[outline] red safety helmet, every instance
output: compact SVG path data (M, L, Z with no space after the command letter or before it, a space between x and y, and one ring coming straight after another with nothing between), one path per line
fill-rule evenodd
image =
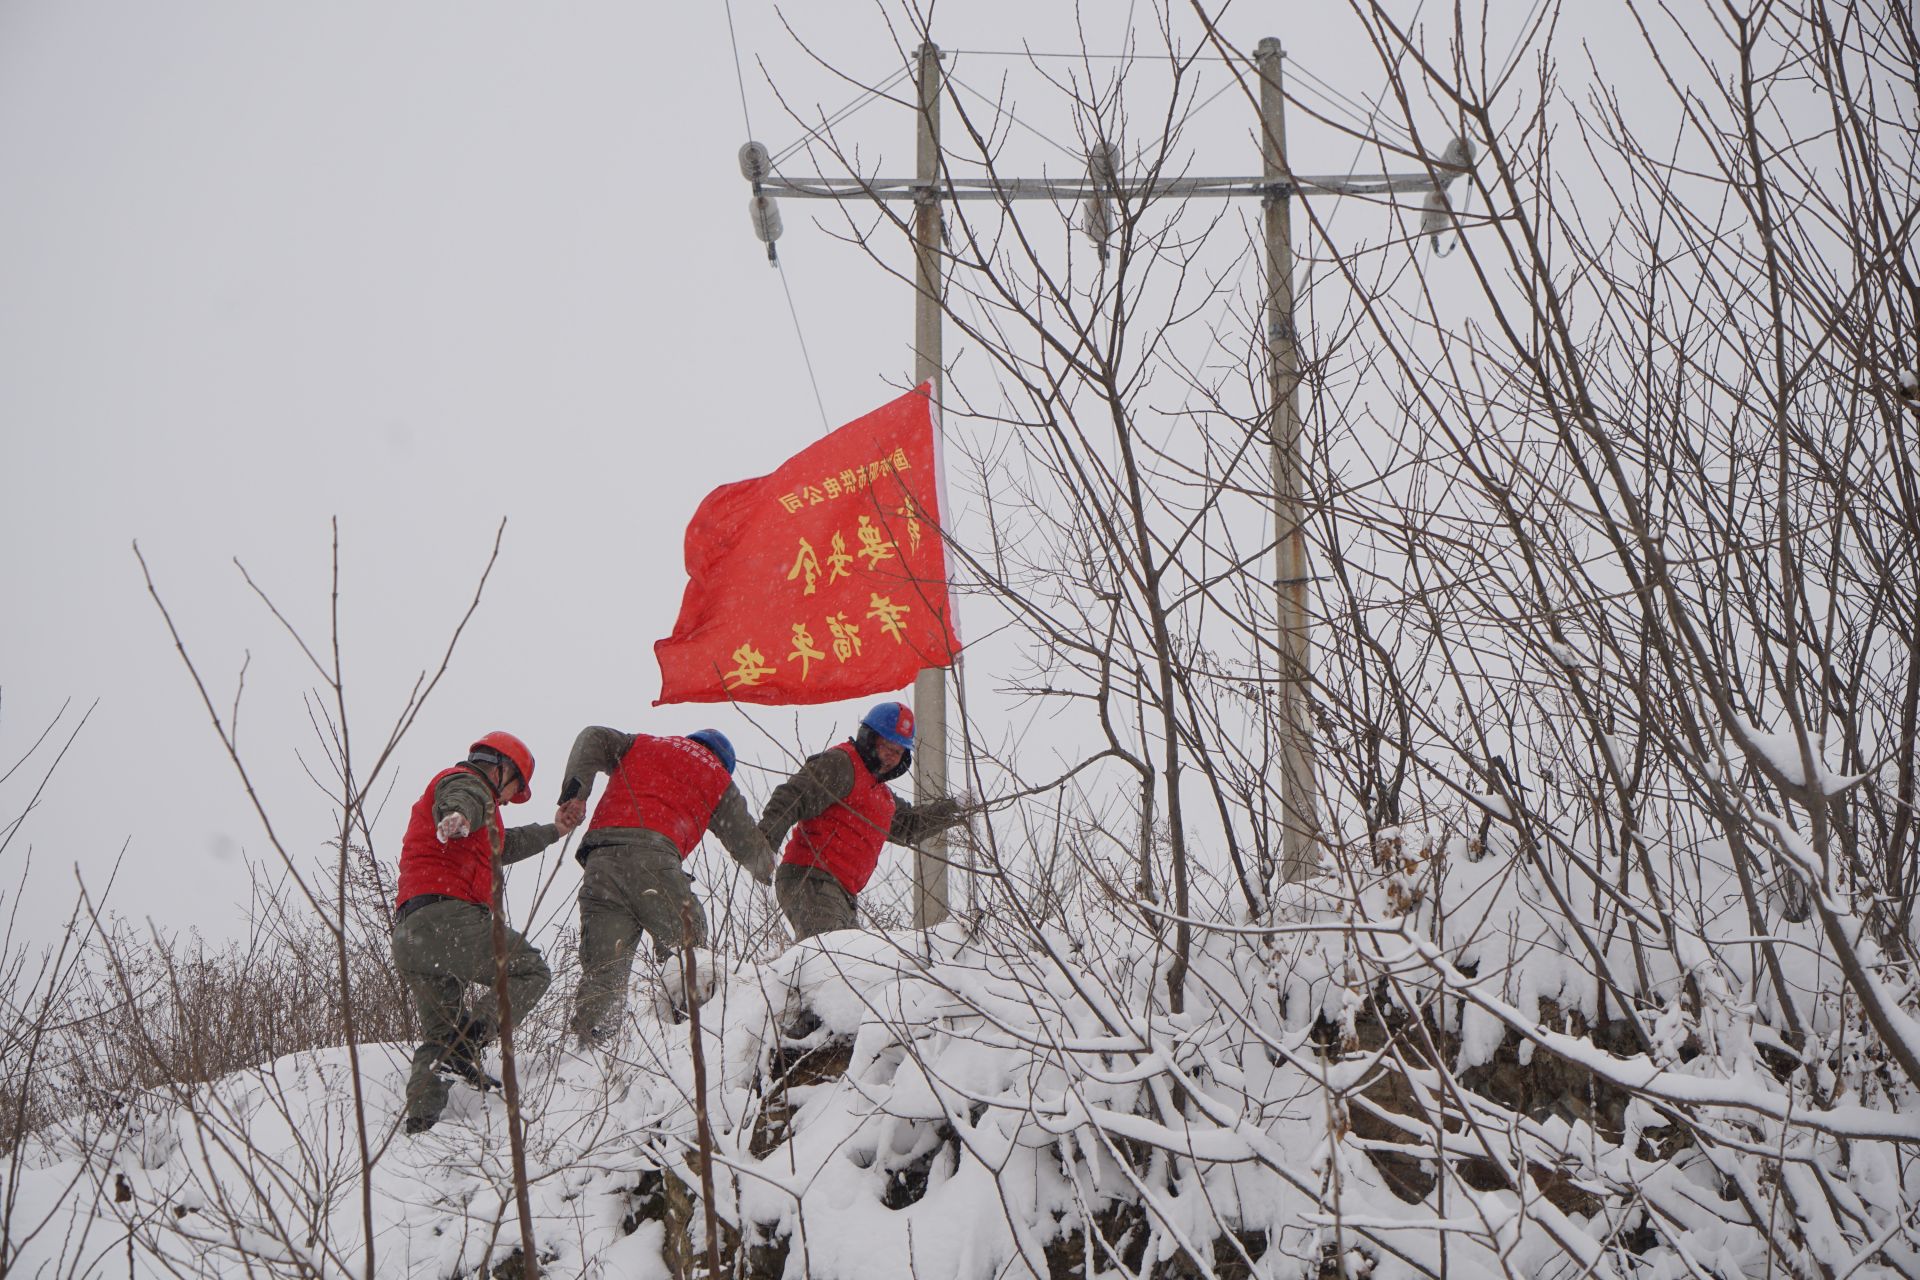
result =
M508 762L519 772L520 784L517 793L507 798L506 803L523 803L531 798L530 785L534 769L534 758L524 742L515 735L502 731L493 731L471 744L469 759L481 763ZM479 758L477 753L486 753L486 758Z

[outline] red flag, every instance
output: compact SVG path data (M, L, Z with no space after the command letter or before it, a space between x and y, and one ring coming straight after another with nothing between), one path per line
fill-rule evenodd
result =
M737 701L765 704L821 703L903 688L925 667L948 667L959 647L952 628L936 481L936 460L926 384L823 438L767 476L718 487L700 504L686 532L685 559L689 580L673 635L654 644L663 677L660 703Z

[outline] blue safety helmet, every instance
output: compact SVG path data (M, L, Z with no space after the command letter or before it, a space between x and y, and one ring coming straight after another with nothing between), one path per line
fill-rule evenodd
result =
M906 750L912 750L914 746L914 715L910 708L899 702L890 701L877 704L869 710L860 723L878 736Z
M730 775L734 773L736 765L736 755L733 747L728 738L718 730L709 728L686 735L689 739L700 744L711 752L719 761Z

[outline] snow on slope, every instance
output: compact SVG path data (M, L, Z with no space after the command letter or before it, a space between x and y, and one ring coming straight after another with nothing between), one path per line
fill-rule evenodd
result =
M1592 933L1623 972L1635 972L1617 921L1561 912L1579 877L1551 886L1510 848L1481 857L1407 833L1408 858L1373 876L1293 887L1270 928L1223 921L1200 933L1183 1012L1166 1008L1166 952L1136 911L1082 903L1075 937L1006 908L970 933L955 923L926 934L835 934L722 974L701 1012L718 1213L728 1235L744 1226L755 1275L958 1280L1007 1274L1298 1276L1338 1257L1352 1274L1665 1275L1817 1270L1813 1258L1870 1276L1884 1257L1915 1261L1897 1235L1912 1205L1905 1117L1839 1002L1813 932L1788 930L1808 1019L1832 1068L1780 1077L1758 1053L1777 1046L1737 910L1697 878L1683 935L1644 949L1655 1048L1623 1057L1568 1029L1603 1003L1580 933ZM43 1136L16 1185L15 1222L47 1222L14 1267L19 1275L363 1275L366 1233L349 1056L337 1049L289 1057L209 1085L102 1108ZM701 1246L691 1028L673 1020L650 974L637 974L633 1025L608 1056L562 1046L563 990L536 1012L522 1057L533 1209L544 1272L556 1276L664 1276ZM393 1133L410 1046L368 1045L360 1053L370 1137L372 1242L379 1276L475 1276L508 1260L518 1245L502 1099L459 1089L442 1124L417 1139ZM1572 1062L1592 1084L1587 1095L1514 1111L1461 1093L1457 1074L1494 1069L1496 1060ZM1407 1053L1405 1029L1380 1043L1395 1002L1436 1002L1448 1062ZM1381 1170L1405 1155L1431 1178L1436 1134L1425 1114L1451 1114L1448 1159L1486 1174L1391 1186ZM1771 1239L1734 1210L1784 1198L1798 1219ZM1700 1016L1683 1014L1676 994L1688 979L1702 990ZM1596 1098L1633 1096L1610 1120Z
M966 944L953 925L929 935L838 935L726 975L703 1011L722 1218L754 1223L761 1239L790 1235L788 1275L866 1277L969 1277L1047 1267L1042 1253L1098 1208L1153 1195L1164 1218L1144 1240L1147 1258L1209 1248L1223 1216L1248 1233L1292 1234L1296 1254L1311 1256L1305 1153L1322 1144L1324 1109L1312 1102L1307 1077L1275 1064L1256 1042L1201 1019L1146 1018L1112 1001L1088 975L1050 965L1046 956ZM358 1273L364 1237L348 1056L338 1049L292 1056L184 1095L77 1119L37 1150L20 1212L24 1220L61 1207L22 1260L18 1274L127 1272L130 1223L135 1274ZM692 1066L686 1028L643 1008L614 1056L535 1045L524 1060L532 1200L545 1272L554 1275L664 1276L662 1223L633 1224L648 1172L664 1169L695 1188ZM459 1089L445 1120L413 1140L391 1133L410 1046L369 1045L361 1053L374 1138L373 1229L380 1275L471 1275L517 1248L503 1102ZM1176 1134L1155 1117L1175 1113L1164 1070L1171 1066L1195 1080L1215 1071L1268 1101L1221 1124ZM841 1048L842 1074L768 1095L771 1060ZM1137 1145L1172 1140L1200 1156L1197 1175L1168 1190L1166 1170L1189 1160ZM1261 1021L1279 1030L1272 990L1234 985L1236 1003L1268 1005ZM821 1022L796 1040L779 1033L805 1007ZM1362 1165L1349 1173L1353 1193L1370 1201L1379 1187ZM792 1108L789 1140L763 1148L783 1105ZM1410 1208L1382 1195L1371 1211L1403 1218ZM1259 1166L1264 1155L1286 1163L1286 1175ZM1214 965L1209 980L1233 982L1230 967Z

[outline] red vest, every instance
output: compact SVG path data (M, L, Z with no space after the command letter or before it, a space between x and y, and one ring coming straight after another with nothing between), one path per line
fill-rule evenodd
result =
M714 755L702 745L684 737L658 737L640 733L609 778L607 789L592 815L589 832L605 828L645 828L667 836L685 858L700 841L732 779Z
M412 808L401 851L396 906L419 894L443 894L488 907L491 899L493 834L501 830L497 803L490 810L486 826L462 838L442 844L435 833L434 794L442 780L456 773L479 774L467 765L456 765L436 774Z
M785 864L815 867L829 872L849 894L857 895L869 882L887 838L896 807L894 794L874 777L851 742L836 747L847 754L854 764L855 780L850 794L816 818L797 824L782 856Z

